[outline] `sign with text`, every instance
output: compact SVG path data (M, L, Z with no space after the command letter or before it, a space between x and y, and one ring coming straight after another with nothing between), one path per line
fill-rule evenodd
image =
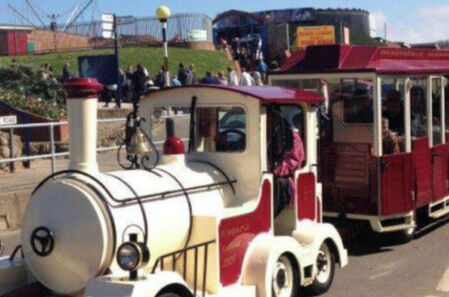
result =
M308 26L306 27L297 27L297 31L296 46L299 48L304 48L311 45L327 45L336 43L335 30L335 26Z
M0 116L0 126L12 125L17 124L17 117L12 115L10 116Z
M102 34L103 38L107 39L111 39L114 38L114 15L112 14L103 14L102 17Z

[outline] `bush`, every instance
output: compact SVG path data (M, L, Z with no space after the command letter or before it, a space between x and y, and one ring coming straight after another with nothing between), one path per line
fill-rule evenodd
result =
M28 111L44 117L55 119L66 117L66 112L65 97L60 84L56 79L44 71L28 66L20 64L16 64L8 66L0 66L0 101L1 101L13 107Z

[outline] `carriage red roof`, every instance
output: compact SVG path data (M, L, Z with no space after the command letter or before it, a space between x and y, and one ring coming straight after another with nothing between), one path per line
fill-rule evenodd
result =
M445 50L431 50L379 47L347 45L329 45L325 46L310 46L305 51L293 53L280 69L282 70L271 74L296 73L351 72L375 72L381 74L422 74L426 73L435 74L440 74L449 73L449 51Z
M267 86L232 86L210 85L191 85L193 86L188 86L173 88L166 88L157 92L164 92L165 90L180 89L210 88L211 89L224 90L238 93L256 98L262 101L269 102L291 101L304 102L321 102L325 100L323 97L314 93L290 88Z

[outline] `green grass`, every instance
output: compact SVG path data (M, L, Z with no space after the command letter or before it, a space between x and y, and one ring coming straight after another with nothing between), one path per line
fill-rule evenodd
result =
M179 63L183 62L186 66L190 64L194 64L197 78L203 77L206 70L215 73L221 70L225 70L230 64L223 50L219 52L203 51L180 48L169 48L169 68L172 74L177 73ZM55 53L42 55L20 56L16 58L17 62L38 66L47 63L51 64L56 75L61 75L63 63L69 62L71 71L78 73L78 68L77 57L81 56L90 55L113 54L113 50L97 50L74 52ZM143 64L149 71L151 76L155 76L162 64L162 48L157 48L128 47L119 50L119 60L120 66L124 71L130 65ZM11 57L0 57L0 64L7 64L11 63Z

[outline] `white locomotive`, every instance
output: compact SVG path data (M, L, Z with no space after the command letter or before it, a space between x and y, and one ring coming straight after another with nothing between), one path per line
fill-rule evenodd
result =
M25 213L22 229L22 248L26 265L37 280L56 293L70 295L84 293L84 297L130 296L135 297L174 296L294 296L301 285L316 293L326 292L332 284L335 261L344 267L347 263L347 253L334 226L321 223L321 185L316 179L317 147L317 107L324 99L311 93L273 87L256 87L228 88L201 86L169 89L155 92L142 98L139 114L130 120L128 144L135 149L129 158L136 169L105 173L99 171L96 159L96 112L98 84L92 79L78 79L67 84L71 160L69 169L45 180L35 191ZM274 104L284 111L286 117L296 116L301 118L306 155L305 165L293 176L296 189L293 200L275 217L274 177L269 165L269 106ZM166 134L157 124L161 110L169 109L190 110L186 119L175 123L179 131L189 131L189 145L186 151L182 141L168 128L163 155L148 159L145 136L154 139ZM148 160L154 164L146 166Z

